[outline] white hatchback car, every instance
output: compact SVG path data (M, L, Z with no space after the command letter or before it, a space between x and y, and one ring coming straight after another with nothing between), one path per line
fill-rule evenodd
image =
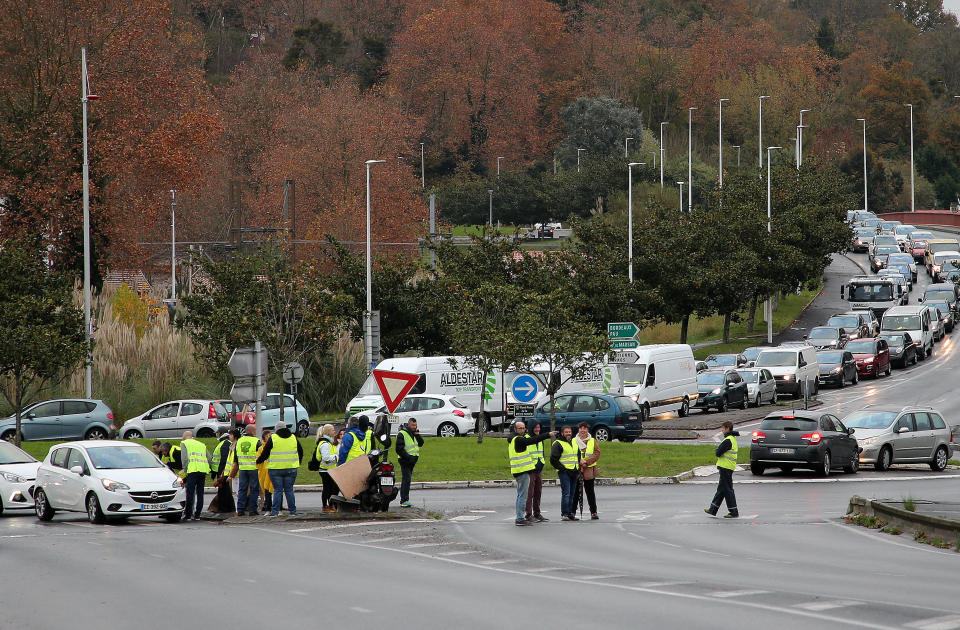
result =
M90 523L101 523L109 519L122 519L134 516L158 516L170 522L181 521L185 500L185 491L178 477L171 471L148 449L139 444L119 441L78 441L64 443L54 446L38 469L34 497L34 506L37 517L45 521L50 520L57 511L86 512Z
M475 429L475 421L469 408L451 395L419 394L405 396L395 412L399 419L399 424L404 424L411 419L416 419L420 435L436 435L440 437L454 437L468 433ZM366 415L372 423L377 415L387 413L386 408L382 406L374 411L364 412L355 416ZM391 432L395 435L397 425L391 425Z
M0 440L0 514L13 510L33 509L33 491L37 472L40 462L30 455L13 444Z
M772 374L768 369L760 368L738 368L737 371L743 380L747 383L748 399L750 405L758 407L766 402L775 404L777 400L776 381Z
M119 434L122 439L145 439L181 438L185 430L193 431L197 438L215 437L218 429L224 428L229 429L231 425L228 411L217 400L181 400L164 403L140 415L126 421L120 429Z

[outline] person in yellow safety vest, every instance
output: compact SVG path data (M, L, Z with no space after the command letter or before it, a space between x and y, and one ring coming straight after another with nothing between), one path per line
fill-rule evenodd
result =
M225 428L218 428L217 433L218 443L212 448L211 459L211 479L214 481L225 475L224 471L227 463L229 451L232 443L230 439L229 429Z
M545 522L549 520L541 514L542 474L545 462L543 442L540 442L529 446L535 467L530 473L530 483L525 510L525 518L529 521ZM538 436L541 431L541 423L532 420L527 435L532 436Z
M361 455L365 455L371 451L371 431L369 431L369 420L365 415L358 418L351 418L348 422L348 426L341 442L338 454L338 465L342 465L347 462Z
M204 487L205 480L211 469L210 462L210 457L204 444L193 438L193 432L188 430L184 432L179 448L180 465L184 472L181 478L182 482L186 489L186 496L184 520L199 520L203 505Z
M235 446L240 434L239 427L226 431L226 440L221 441L216 445L213 460L217 459L216 454L226 450L219 458L219 462L212 462L211 476L216 475L214 485L217 489L216 512L233 514L236 510L236 505L234 500L231 475L235 467Z
M164 463L170 470L175 472L180 469L179 447L172 446L169 442L163 442L160 448L160 454L158 455L162 463Z
M322 482L322 504L324 512L335 512L336 508L330 504L330 497L339 492L339 488L328 472L337 466L338 448L335 444L335 427L331 424L324 424L319 431L315 456L319 464L319 470Z
M526 502L530 481L530 472L536 468L532 455L532 451L529 447L556 436L558 432L554 431L536 436L526 436L526 425L524 421L518 420L513 424L514 435L508 439L508 454L510 469L517 483L516 516L515 525L520 526L532 525L533 521L527 520L525 516L526 510Z
M574 521L579 520L575 515L576 504L575 495L579 474L579 450L573 440L573 431L571 426L565 426L561 428L560 438L554 442L551 450L550 463L558 472L558 478L561 488L561 520L568 521Z
M276 425L274 432L270 437L257 459L257 463L265 462L271 482L274 488L273 503L271 510L267 516L274 517L278 516L285 496L289 512L293 517L297 512L293 488L303 456L303 450L296 436L292 434L284 421L280 420Z
M581 422L578 426L578 433L574 441L578 447L580 459L580 469L583 486L587 498L592 520L598 520L594 483L597 475L597 461L600 456L599 446L595 438L589 434L589 423Z
M244 434L238 438L233 451L232 469L230 473L231 478L239 478L239 485L237 501L237 516L244 516L249 502L249 514L253 516L258 515L257 504L260 492L260 487L256 463L257 451L262 443L256 436L256 424L247 424L244 429Z
M404 426L399 428L396 439L395 449L401 469L400 507L414 507L409 500L409 494L413 471L419 459L420 449L425 442L419 433L416 419L411 418Z
M716 516L723 502L726 501L728 512L723 518L735 518L739 516L733 485L733 473L736 468L738 453L738 444L736 438L739 434L733 427L732 422L726 421L721 425L723 436L715 452L719 476L718 487L710 506L704 510L709 515Z

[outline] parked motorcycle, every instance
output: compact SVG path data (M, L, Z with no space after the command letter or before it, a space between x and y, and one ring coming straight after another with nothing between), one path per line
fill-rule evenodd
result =
M366 481L368 487L352 499L345 499L341 497L333 497L335 502L340 510L359 510L365 512L387 511L390 502L398 496L398 488L396 487L394 466L387 460L391 443L389 424L385 415L379 415L372 429L371 446L372 450L366 455L370 463L371 471Z

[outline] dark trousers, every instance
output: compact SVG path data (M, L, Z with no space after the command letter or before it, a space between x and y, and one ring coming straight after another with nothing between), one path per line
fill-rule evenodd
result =
M733 485L733 470L725 468L718 468L719 472L719 479L717 491L712 501L709 509L711 514L716 514L725 500L727 508L732 515L738 515L738 510Z
M217 489L217 513L233 513L237 510L232 491L232 484L230 479L226 477L220 477L220 484Z
M570 516L574 514L576 507L576 494L578 491L578 475L576 470L561 470L557 472L561 488L561 516Z
M542 471L535 470L530 472L530 485L527 496L525 510L526 508L526 518L530 520L531 516L541 517L542 474Z
M410 488L412 480L412 476L416 462L406 463L400 462L401 472L400 500L402 502L407 502L409 499Z
M322 507L328 507L330 497L339 492L338 486L329 474L328 472L321 470L320 474L322 482Z
M185 518L199 518L203 508L204 492L204 485L206 477L206 473L200 472L193 472L187 474L184 480L184 485L186 489Z
M585 492L589 508L591 514L597 514L597 506L594 485L594 479L583 479L584 491Z

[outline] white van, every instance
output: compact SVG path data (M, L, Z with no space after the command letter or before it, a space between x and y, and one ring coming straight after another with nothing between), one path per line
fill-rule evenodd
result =
M931 355L933 351L934 341L929 312L926 306L919 305L915 306L902 306L890 308L885 312L881 321L881 331L898 332L908 332L917 347L918 357L922 360Z
M530 372L508 372L504 380L507 388L506 397L508 408L514 411L514 416L533 416L533 409L547 398L547 386L550 381L549 366L545 363L534 364ZM562 370L553 374L552 378L553 382L559 381L560 385L555 395L570 393L591 393L618 394L622 393L620 374L616 365L605 363L588 369L581 375L572 378L568 370ZM529 374L535 377L540 386L536 397L528 403L518 405L512 393L512 387L514 379L524 374Z
M691 346L686 344L658 344L637 347L633 350L639 357L634 364L622 364L618 366L624 395L631 397L643 409L643 422L652 415L675 410L680 417L685 417L698 398L696 363Z
M816 393L818 389L819 365L815 349L811 346L780 346L764 350L758 355L754 367L769 369L776 381L776 388L777 394L790 394L797 398L803 396L805 388L809 385L811 395Z

